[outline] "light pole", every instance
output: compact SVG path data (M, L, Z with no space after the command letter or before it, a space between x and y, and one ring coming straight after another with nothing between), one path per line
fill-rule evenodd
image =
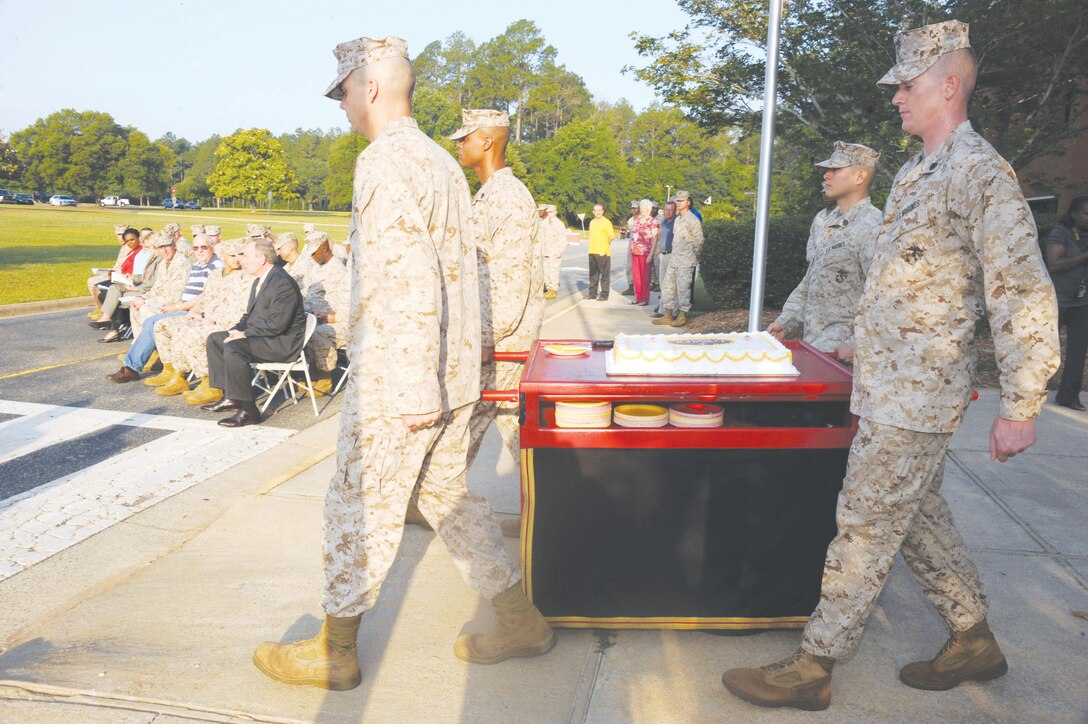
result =
M667 203L669 202L671 195L671 190L673 186L669 184L666 185L667 191L665 201Z

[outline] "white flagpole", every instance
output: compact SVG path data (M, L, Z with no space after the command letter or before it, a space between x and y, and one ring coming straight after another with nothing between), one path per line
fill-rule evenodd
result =
M779 42L782 5L783 0L769 0L769 18L764 97L757 193L757 202L749 322L749 332L759 331L762 326L761 322L764 293L768 220L774 138Z

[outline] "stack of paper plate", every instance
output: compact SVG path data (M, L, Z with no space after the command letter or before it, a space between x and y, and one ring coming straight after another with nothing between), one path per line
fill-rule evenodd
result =
M618 426L633 428L651 428L667 426L669 419L669 412L665 407L646 404L626 404L617 406L613 413L613 420Z
M559 343L545 345L544 348L549 354L562 357L571 357L583 355L589 352L592 348L592 343L571 343L567 344Z
M698 428L720 427L723 422L724 411L722 407L716 405L697 403L673 404L669 410L669 423L675 427Z
M607 401L597 402L555 402L555 421L557 426L563 428L608 428L611 423L611 403Z

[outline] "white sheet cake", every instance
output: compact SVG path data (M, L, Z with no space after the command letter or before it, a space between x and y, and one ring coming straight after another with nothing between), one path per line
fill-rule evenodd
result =
M766 332L743 332L724 334L619 335L615 338L613 348L606 353L606 372L610 375L675 376L795 376L800 373L792 363L792 352Z

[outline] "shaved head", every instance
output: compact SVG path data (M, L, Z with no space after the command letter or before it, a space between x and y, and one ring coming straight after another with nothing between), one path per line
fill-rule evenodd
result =
M376 82L383 92L398 99L409 101L414 90L415 76L411 63L408 59L401 57L391 57L370 64L361 68L355 69L348 78L358 85L363 85L372 80Z
M977 59L972 48L964 48L944 54L940 57L935 65L936 72L942 77L954 75L960 78L961 94L965 102L969 100L974 92L977 76Z

